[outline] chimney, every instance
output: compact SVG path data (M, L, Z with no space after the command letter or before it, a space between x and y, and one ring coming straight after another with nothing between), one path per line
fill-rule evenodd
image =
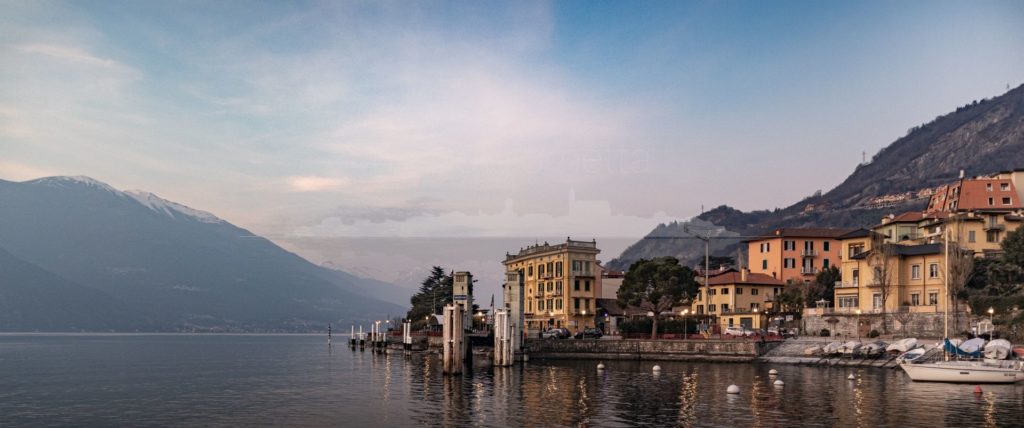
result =
M740 270L740 278L741 282L746 282L748 279L749 269L745 267Z
M959 178L962 179L964 178L964 171L962 168L959 172Z

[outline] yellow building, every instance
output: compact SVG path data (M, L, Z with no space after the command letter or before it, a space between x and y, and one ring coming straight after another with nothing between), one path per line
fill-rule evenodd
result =
M739 271L729 271L712 276L708 280L708 287L702 287L691 305L691 310L699 317L703 315L715 316L721 329L731 326L740 326L750 329L762 329L764 311L775 295L783 290L785 282L765 274L753 273L744 268ZM704 296L705 289L708 295Z
M596 257L600 252L595 241L576 241L568 239L562 244L538 244L521 249L517 254L507 254L503 263L507 272L522 271L525 287L524 312L527 329L535 331L551 328L568 328L572 333L594 325L597 298L601 297L597 279L599 274Z
M944 249L942 243L918 244L902 244L885 243L880 247L876 247L885 237L863 229L841 237L843 253L841 268L842 281L836 282L834 291L835 311L853 313L858 310L862 313L890 313L906 310L913 312L940 312L946 303ZM888 292L884 291L883 284L888 284Z

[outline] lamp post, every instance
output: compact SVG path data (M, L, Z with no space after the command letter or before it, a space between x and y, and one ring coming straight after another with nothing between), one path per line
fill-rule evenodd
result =
M990 324L992 324L992 327L994 331L993 317L994 313L994 309L993 307L989 307L987 311L990 317Z
M684 321L684 330L683 334L685 339L689 338L688 337L688 333L687 322L688 318L685 316L689 314L689 309L685 309L681 311L681 316L683 317Z

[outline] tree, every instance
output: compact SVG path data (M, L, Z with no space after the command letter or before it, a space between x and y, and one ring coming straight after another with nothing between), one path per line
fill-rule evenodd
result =
M696 293L698 285L695 279L695 273L692 269L680 265L677 259L672 257L662 257L649 260L642 259L632 264L623 279L617 295L618 301L623 307L632 306L653 313L652 334L652 339L656 339L658 323L661 312L672 309L676 305L691 298Z
M421 325L429 321L427 317L438 313L445 305L453 302L453 277L446 273L444 268L435 265L429 274L422 282L419 291L410 298L412 306L407 315L407 319L412 321L416 325Z
M785 287L782 292L778 293L775 297L775 306L783 313L797 313L801 311L804 306L804 299L802 291L794 287Z
M962 248L957 241L949 242L949 259L947 268L949 277L948 280L948 291L953 304L954 320L954 331L960 331L959 326L959 300L966 297L966 288L974 272L974 262L975 258L972 250Z
M886 316L886 306L894 287L895 268L892 262L896 255L896 246L885 242L886 236L878 233L872 235L872 247L868 256L868 264L873 269L874 279L873 286L878 288L881 300L882 322L883 333L888 334L888 319Z
M1024 268L1024 228L1018 227L1017 229L1007 234L1000 245L1003 252L1003 260L1007 263Z
M841 271L834 265L832 265L818 273L814 282L817 283L820 290L820 296L815 296L815 300L824 299L832 303L834 299L834 291L835 283L841 280Z

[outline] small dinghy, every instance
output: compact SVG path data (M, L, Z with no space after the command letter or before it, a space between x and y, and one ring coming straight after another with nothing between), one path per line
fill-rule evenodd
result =
M822 348L821 346L813 346L808 348L804 349L803 354L806 356L817 356L822 354L823 353Z
M862 355L872 358L876 358L880 356L885 352L886 348L886 343L881 341L877 341L871 343L865 344L860 350Z
M1024 347L1016 347L1014 348L1013 349L1013 353L1016 357L1018 359L1024 359Z
M1004 339L994 339L984 346L984 354L986 358L1000 360L1007 359L1010 354L1012 346L1010 342Z
M965 341L957 347L962 351L969 354L975 354L979 352L984 349L986 341L981 338L975 338Z
M911 362L924 355L927 351L923 348L915 348L900 355L897 359L898 362Z
M824 355L829 356L837 354L840 352L840 348L844 345L838 341L834 341L826 345L822 349Z
M918 347L917 339L913 338L907 338L895 342L889 345L886 349L886 351L900 354L905 353L913 349Z
M846 356L852 356L857 355L862 346L863 346L861 342L855 341L850 341L843 344L840 348L840 353Z

